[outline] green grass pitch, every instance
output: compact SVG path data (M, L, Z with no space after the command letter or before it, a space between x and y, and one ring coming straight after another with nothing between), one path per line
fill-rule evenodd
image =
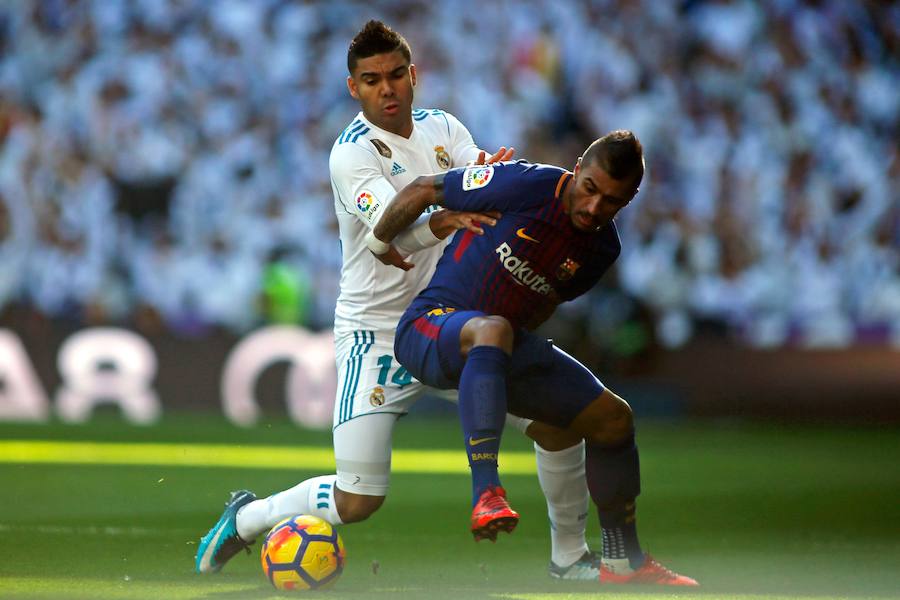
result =
M395 471L387 503L370 521L340 528L348 551L348 568L333 590L306 594L323 598L384 598L560 600L594 598L815 599L900 597L900 434L897 429L849 429L725 424L717 422L641 423L639 431L644 485L638 505L641 543L668 566L697 578L703 587L688 591L640 587L604 588L592 583L557 582L547 576L549 545L545 505L533 473L529 442L516 432L507 432L502 445L509 471L503 480L522 519L517 531L495 543L474 544L468 532L469 486L457 425L451 421L413 417L401 420L396 433ZM220 418L181 415L149 428L131 428L110 417L86 426L0 424L0 598L86 598L232 599L284 597L271 589L259 570L258 544L251 556L237 556L219 576L201 577L192 572L196 541L218 517L229 490L245 486L265 495L313 475L329 472L329 432L308 432L280 422L242 431L226 424ZM588 529L594 548L600 542L594 513ZM238 446L236 452L209 444Z

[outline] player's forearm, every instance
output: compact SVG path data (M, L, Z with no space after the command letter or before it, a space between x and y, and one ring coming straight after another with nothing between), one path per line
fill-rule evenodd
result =
M438 194L434 176L420 176L411 183L403 188L394 198L372 232L375 237L385 243L390 243L402 231L414 222L425 210L428 206L438 203Z
M438 244L446 235L440 236L434 230L432 225L433 215L441 213L446 211L441 210L430 214L424 213L413 222L413 224L402 231L394 238L392 243L398 250L402 254L407 256L423 249L431 247Z

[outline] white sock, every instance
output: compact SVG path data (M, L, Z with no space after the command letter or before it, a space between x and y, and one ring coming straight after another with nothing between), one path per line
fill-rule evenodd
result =
M337 475L327 475L308 479L289 489L262 499L255 500L240 509L236 518L238 535L245 541L251 541L284 519L295 515L306 514L319 517L335 525L342 524L334 500L334 488Z
M566 567L577 561L588 549L585 539L585 534L589 501L589 496L585 476L585 458L584 441L575 446L561 451L552 452L545 450L535 443L538 476L540 484L547 501L551 530L551 560L558 566Z

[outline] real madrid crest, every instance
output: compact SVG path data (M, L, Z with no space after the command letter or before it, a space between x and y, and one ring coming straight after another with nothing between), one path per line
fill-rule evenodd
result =
M385 143L378 139L370 139L370 141L373 145L383 157L387 158L391 158L392 152L388 146Z
M375 387L370 395L370 404L375 407L382 406L385 401L384 391L382 387L379 386Z
M435 152L436 160L439 166L444 169L449 169L451 162L449 154L446 151L443 146L438 145L434 147Z
M571 279L575 274L580 265L580 264L570 258L566 258L558 267L556 275L559 280L565 281Z

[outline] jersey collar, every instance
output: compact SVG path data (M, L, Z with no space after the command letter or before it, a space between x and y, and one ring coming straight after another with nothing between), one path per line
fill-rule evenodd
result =
M418 133L415 121L413 123L413 127L412 132L409 138L390 132L379 127L367 119L364 115L362 111L360 111L357 116L358 119L364 122L367 126L371 128L373 132L377 132L378 136L384 137L396 143L408 144L414 140Z

